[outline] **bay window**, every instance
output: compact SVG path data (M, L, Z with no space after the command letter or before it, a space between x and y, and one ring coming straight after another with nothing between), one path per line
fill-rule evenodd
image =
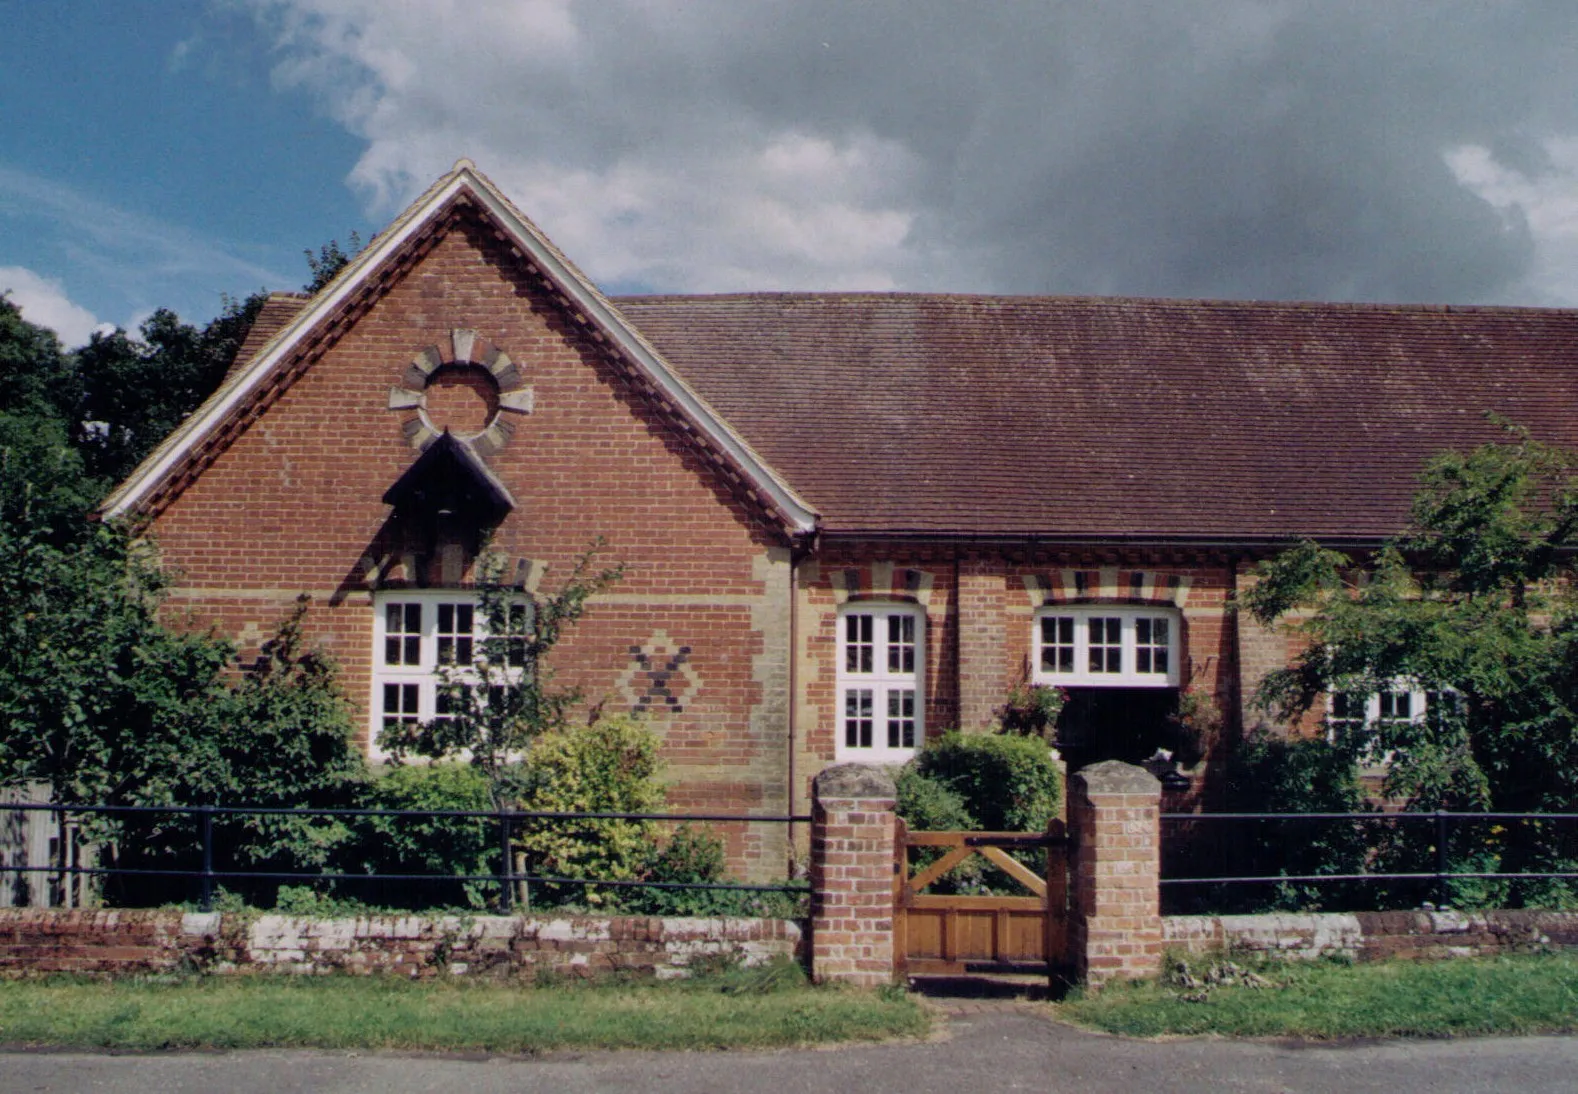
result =
M1175 609L1149 606L1071 605L1045 609L1037 614L1033 639L1033 682L1057 686L1172 687L1179 686L1181 654L1179 617Z

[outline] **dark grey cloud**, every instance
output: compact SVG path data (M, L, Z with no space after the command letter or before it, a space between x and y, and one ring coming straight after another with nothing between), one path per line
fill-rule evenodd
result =
M1456 175L1448 156L1470 146L1538 194L1560 194L1575 161L1552 159L1551 147L1578 136L1578 6L1550 3L1191 0L966 4L941 0L626 2L502 2L481 28L451 3L385 6L368 0L257 0L282 42L283 79L312 86L370 145L359 178L407 195L464 151L509 187L593 273L657 288L826 286L831 282L952 290L1479 302L1578 290L1578 275L1551 266L1576 245L1555 231L1550 211L1488 200ZM1530 287L1541 261L1546 290Z

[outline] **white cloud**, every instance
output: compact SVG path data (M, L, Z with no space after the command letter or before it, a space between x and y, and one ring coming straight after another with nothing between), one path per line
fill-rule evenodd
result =
M43 277L25 267L0 267L0 294L6 294L20 309L24 318L32 323L53 329L67 347L75 347L86 343L95 330L114 329L99 321L90 311L72 302L60 281Z
M1538 169L1526 170L1503 164L1490 149L1480 145L1462 145L1447 152L1446 160L1457 179L1501 212L1513 230L1525 224L1535 240L1534 260L1517 295L1528 303L1570 306L1578 302L1578 138L1550 138L1540 144L1544 155Z
M1441 0L1435 5L1319 0L1114 0L1106 4L960 4L955 0L814 0L748 4L727 0L245 0L277 48L276 82L308 93L367 147L349 177L375 217L388 217L461 155L473 158L598 281L666 290L874 288L1480 301L1532 290L1531 269L1563 237L1556 183L1540 178L1540 206L1499 200L1444 159L1451 149L1578 134L1578 73L1565 48L1578 32L1578 7Z
M619 76L599 68L621 62L609 56L610 46L638 51L641 42L675 33L672 9L656 3L618 3L614 27L588 28L581 22L589 7L566 0L520 0L457 12L453 0L388 5L367 0L258 0L285 53L275 75L282 84L316 91L333 115L369 142L349 180L365 195L373 215L389 216L462 155L472 158L595 279L604 284L690 291L802 288L892 290L928 263L910 235L917 216L910 198L919 161L903 144L856 126L827 129L743 123L726 110L710 131L685 103L674 104L667 77L652 70L628 73L638 84L650 75L666 86L648 99L632 88L616 99L597 86ZM657 48L687 51L686 35Z

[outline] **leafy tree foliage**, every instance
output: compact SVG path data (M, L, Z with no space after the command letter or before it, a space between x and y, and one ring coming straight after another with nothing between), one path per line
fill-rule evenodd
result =
M229 645L204 635L174 634L159 624L155 613L163 581L147 557L117 530L101 526L80 542L60 547L40 536L0 523L0 737L0 779L13 783L35 780L50 785L53 800L128 803L163 794L191 760L184 741L190 715L220 700L219 674L230 657Z
M180 719L154 738L145 780L127 795L130 802L143 805L243 805L289 810L342 808L357 805L368 779L364 760L353 742L351 716L337 685L335 665L319 650L306 646L301 629L309 601L304 596L250 665L232 682L216 670L204 689L182 707ZM290 811L282 814L227 814L214 817L212 852L218 870L308 872L332 867L357 834L343 818ZM105 828L117 865L127 868L197 868L200 849L198 830L189 814L172 814L147 825L141 817L124 818ZM123 878L112 896L126 903L156 902L169 891L162 882L140 887L135 878ZM227 881L229 889L257 903L271 903L277 879ZM205 638L229 660L234 648L216 639Z
M337 240L331 240L315 253L309 248L304 253L312 275L302 288L306 293L315 294L333 280L362 248L362 242L358 233L353 230L349 236L350 252L343 250Z
M10 536L26 532L58 545L81 538L88 532L83 516L97 495L96 485L85 481L85 471L74 441L72 413L80 401L80 382L52 332L23 320L18 307L0 295L0 385L0 524Z
M1297 717L1330 694L1369 696L1400 686L1437 693L1423 720L1382 719L1367 726L1368 738L1350 745L1391 754L1387 790L1415 807L1557 812L1578 806L1578 602L1574 595L1573 548L1578 526L1578 467L1574 454L1539 443L1513 429L1510 441L1439 456L1428 465L1412 513L1412 530L1365 559L1305 543L1262 565L1244 607L1267 624L1302 606L1310 614L1290 626L1307 644L1291 666L1268 676L1258 692L1261 704L1285 718ZM1505 868L1578 858L1578 848L1567 848L1520 825L1498 838Z
M357 842L349 848L351 869L379 874L494 875L499 872L499 831L492 821L474 818L437 816L429 817L370 817L358 822ZM388 810L421 810L486 811L494 809L489 781L479 770L463 763L437 763L429 765L396 767L367 784L363 800L364 808ZM420 885L397 883L393 890L366 890L372 904L416 907L454 905L483 909L498 887L485 882L442 882Z
M519 805L525 811L642 813L655 811L663 801L657 736L629 714L598 719L586 726L557 728L536 738L521 770ZM654 823L640 820L606 819L578 821L572 829L557 819L523 820L517 845L524 851L529 873L546 876L628 881L638 875L656 841ZM594 905L608 902L610 895L594 886L584 886L584 901ZM560 892L551 885L546 887L550 899L574 899L577 894Z
M255 660L211 709L212 727L201 740L191 741L192 769L175 791L176 800L191 804L244 804L276 808L334 808L355 805L367 775L364 759L353 742L352 717L337 682L337 668L324 652L305 643L302 627L311 599L303 595ZM227 824L238 858L258 863L286 858L299 868L323 866L334 848L350 835L342 820L303 815L239 817Z
M988 830L1044 832L1050 820L1056 816L1062 793L1062 780L1047 745L1038 738L1012 735L951 733L927 745L915 759L916 771L956 794L979 825Z
M69 420L81 398L81 387L70 362L53 332L22 319L20 308L0 293L0 375L6 382L0 385L0 414L32 418L40 417Z
M123 478L221 383L266 295L259 292L241 301L228 300L222 314L202 329L182 322L171 310L160 309L141 325L137 339L122 330L96 335L75 354L82 399L74 418L80 431L79 445L89 472L110 484Z
M1221 829L1206 828L1174 842L1167 850L1174 858L1196 858L1202 867L1174 866L1180 874L1248 876L1353 874L1364 871L1376 831L1366 829L1362 821L1315 821L1253 822L1225 841ZM1286 740L1259 733L1243 743L1228 761L1225 796L1232 811L1260 813L1350 813L1364 808L1357 769L1350 752L1318 739ZM1241 911L1331 909L1337 907L1374 907L1382 894L1371 883L1285 883L1273 889L1231 886L1219 893L1193 886L1171 896L1204 900L1213 909Z

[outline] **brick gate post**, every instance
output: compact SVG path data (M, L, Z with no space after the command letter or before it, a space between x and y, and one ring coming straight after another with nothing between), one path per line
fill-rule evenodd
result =
M811 972L816 982L842 982L865 988L889 984L894 978L894 872L896 831L895 790L891 777L883 770L859 764L841 764L823 770L813 782L810 878L812 886Z
M1161 968L1162 938L1159 902L1159 781L1146 770L1117 761L1103 761L1076 772L1070 779L1069 816L1073 852L1069 931L1070 952L1078 978L1095 990L1110 980L1142 979L1155 976Z

